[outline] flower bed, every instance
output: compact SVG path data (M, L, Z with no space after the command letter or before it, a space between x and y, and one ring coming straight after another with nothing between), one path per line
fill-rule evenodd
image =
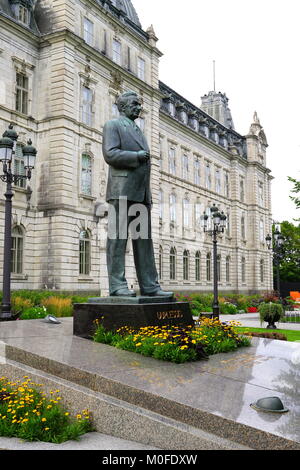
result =
M91 418L88 410L84 410L73 417L70 414L60 403L61 397L58 396L59 390L50 391L51 398L46 396L40 389L43 384L35 384L25 375L23 381L10 382L6 377L0 377L0 436L13 437L18 437L28 441L40 441L56 443L60 443L72 439L77 439L82 435L88 432L92 431Z
M120 328L116 332L106 331L99 321L96 321L97 327L96 331L93 337L94 341L110 345L118 348L137 353L157 359L177 363L183 363L189 361L195 361L201 359L207 359L210 355L218 353L236 350L238 347L249 346L251 343L249 338L240 335L236 332L233 324L225 324L216 319L201 318L195 325L186 327L170 326L153 326L143 327L137 330L127 327Z

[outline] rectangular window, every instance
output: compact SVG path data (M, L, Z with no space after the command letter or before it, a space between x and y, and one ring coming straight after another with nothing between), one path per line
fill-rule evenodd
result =
M27 25L29 24L29 14L28 9L21 5L19 5L18 18L19 21L24 24Z
M170 221L174 223L176 222L176 196L173 194L171 194L170 197Z
M184 199L183 202L183 222L184 228L188 228L190 224L189 223L189 201L188 199Z
M17 175L25 175L24 163L24 159L21 145L17 145L16 148L15 152L14 165L14 173ZM15 185L19 187L24 188L26 187L26 183L25 178L22 178L15 183Z
M205 175L206 187L207 189L211 189L211 169L209 163L207 163L206 166L205 171Z
M221 192L221 176L220 171L218 168L215 173L215 190L219 195Z
M196 185L200 185L200 163L198 159L196 158L194 161L194 182Z
M175 154L175 150L174 148L170 148L169 151L169 172L174 175L176 174L176 165Z
M182 157L182 178L184 179L188 179L189 164L188 163L188 155L184 154Z
M90 155L86 154L82 154L81 167L81 192L86 195L91 195L92 191L92 161Z
M16 76L16 111L18 111L24 114L28 114L28 77L25 75L21 73L17 73Z
M119 65L121 65L121 44L118 40L114 39L113 40L113 61L117 63Z
M259 205L262 206L263 206L263 183L259 182L258 185L258 189L259 201Z
M92 22L86 18L84 18L83 29L83 33L84 39L88 45L93 45L94 36L93 29L94 26Z
M225 172L224 175L224 193L226 197L229 197L230 195L229 177L229 176L228 172Z
M93 98L93 91L86 87L83 87L82 92L82 122L88 126L92 126L93 116L92 110Z
M145 80L145 60L139 57L138 56L137 67L137 75L139 79L144 80Z
M240 180L240 201L243 202L244 202L245 198L244 180L242 177Z

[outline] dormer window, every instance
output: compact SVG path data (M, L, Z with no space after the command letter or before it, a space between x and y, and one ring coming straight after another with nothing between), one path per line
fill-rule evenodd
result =
M26 25L30 24L29 23L29 10L25 7L23 5L19 5L18 14L18 20L22 23Z

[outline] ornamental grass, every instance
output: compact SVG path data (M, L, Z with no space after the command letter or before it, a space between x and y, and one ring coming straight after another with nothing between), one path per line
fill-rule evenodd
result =
M119 329L115 332L106 330L98 319L95 321L96 325L96 330L93 337L94 341L110 345L114 347L152 357L159 360L181 363L203 359L207 359L210 355L223 352L233 351L242 346L249 346L251 343L250 339L242 335L239 335L235 329L236 324L232 322L228 324L221 323L218 319L210 319L202 317L195 325L186 326L182 327L178 326L149 326L140 328L136 330L130 327L126 326Z
M73 416L64 408L60 402L59 390L50 391L50 398L42 390L43 385L34 383L25 375L23 381L19 380L14 382L10 381L5 377L0 377L0 436L13 437L21 438L27 441L41 441L55 443L60 443L69 440L76 440L82 435L88 432L92 431L91 417L88 410L84 410Z

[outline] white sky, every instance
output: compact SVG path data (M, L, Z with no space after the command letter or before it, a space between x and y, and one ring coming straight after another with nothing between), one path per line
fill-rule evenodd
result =
M202 96L213 89L213 59L216 64L216 91L226 92L236 131L243 135L248 133L255 110L266 133L269 146L267 150L267 165L274 179L272 183L272 211L274 220L279 221L287 220L291 222L300 215L294 203L289 199L293 185L286 179L288 175L300 180L300 138L299 134L300 118L300 75L299 32L300 0L216 0L212 1L198 0L132 0L145 31L152 23L158 39L157 47L164 54L160 61L160 79L184 97L199 107Z

